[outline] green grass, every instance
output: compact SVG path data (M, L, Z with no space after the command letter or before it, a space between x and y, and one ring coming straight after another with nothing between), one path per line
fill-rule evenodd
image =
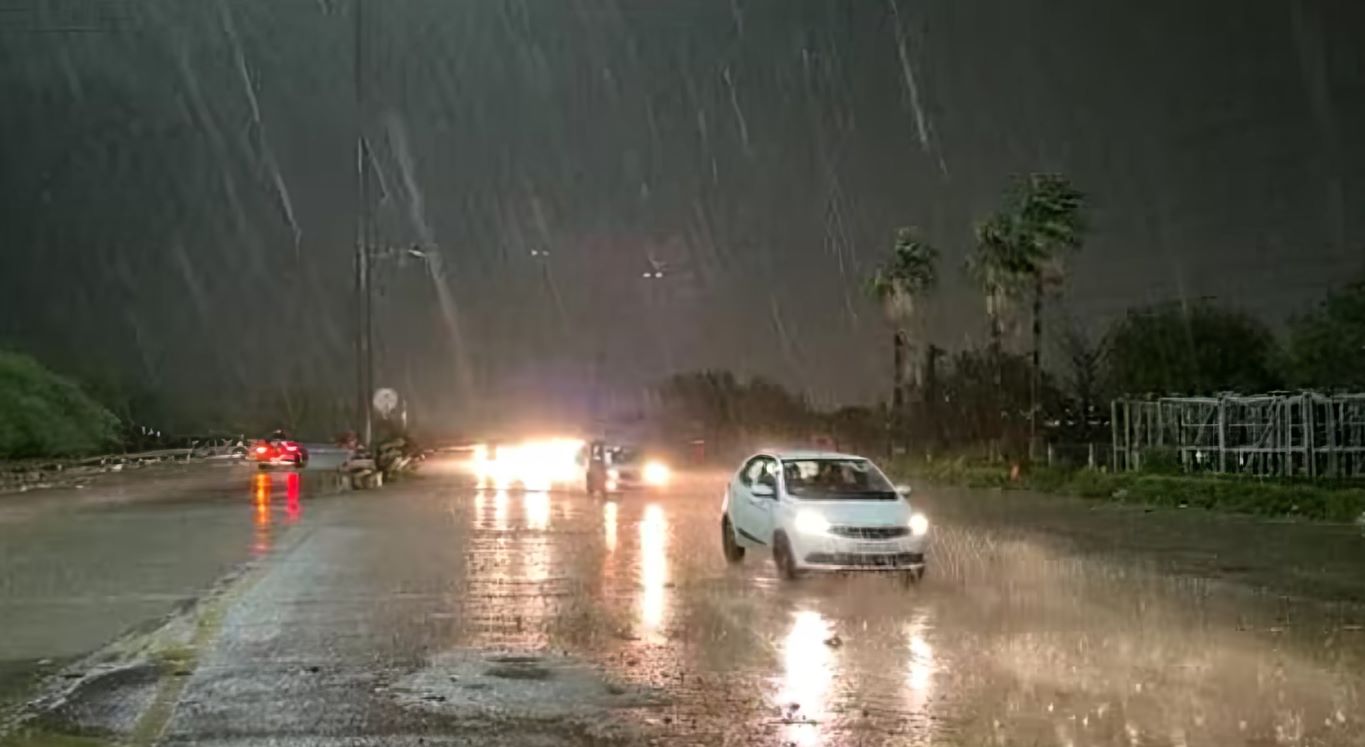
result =
M35 728L22 728L15 732L0 738L0 747L105 747L112 743L106 740L90 737L63 734Z
M1142 473L1116 473L1043 467L1021 468L1017 475L1012 475L1010 466L942 457L932 462L906 461L895 464L892 470L899 474L935 483L968 487L1028 490L1146 505L1177 507L1194 507L1226 512L1265 516L1288 516L1339 522L1355 522L1365 511L1365 489L1357 484L1332 484L1301 481L1261 479L1232 476L1200 476Z

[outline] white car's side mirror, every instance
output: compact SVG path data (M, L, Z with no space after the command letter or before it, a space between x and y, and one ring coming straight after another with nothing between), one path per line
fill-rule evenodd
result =
M752 494L759 497L772 497L776 494L774 488L770 485L762 483L754 483L751 489Z
M908 497L911 494L912 490L911 486L904 484L896 485L895 489L897 493L904 497Z

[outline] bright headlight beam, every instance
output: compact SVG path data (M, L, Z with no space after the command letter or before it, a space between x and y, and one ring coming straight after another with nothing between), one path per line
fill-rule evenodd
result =
M817 512L808 509L798 512L795 518L795 526L797 530L805 534L824 534L828 529L830 525L828 521Z
M669 482L671 475L668 466L661 462L657 461L650 461L644 466L643 475L644 480L648 485L655 486L664 486Z
M926 516L920 513L914 513L909 520L909 527L913 535L920 536L926 534L929 528L929 522Z

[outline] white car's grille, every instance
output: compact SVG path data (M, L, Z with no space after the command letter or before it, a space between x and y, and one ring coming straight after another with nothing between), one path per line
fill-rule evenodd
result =
M876 540L891 539L908 535L910 531L908 526L874 527L840 526L833 526L828 530L832 535L857 539Z

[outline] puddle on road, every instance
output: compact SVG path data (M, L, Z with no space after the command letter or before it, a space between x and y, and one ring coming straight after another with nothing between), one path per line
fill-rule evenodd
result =
M571 723L584 727L597 737L619 739L641 721L624 712L661 704L661 693L610 677L582 660L547 652L523 651L515 652L461 651L439 654L425 668L397 681L389 690L401 706L462 719L536 721Z

